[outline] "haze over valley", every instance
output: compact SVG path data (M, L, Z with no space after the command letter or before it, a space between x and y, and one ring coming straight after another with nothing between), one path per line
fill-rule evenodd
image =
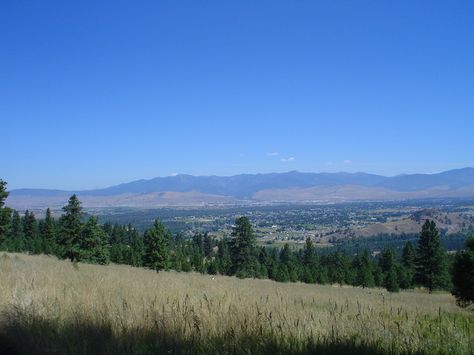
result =
M464 168L433 174L409 174L390 177L365 173L305 173L294 171L283 173L255 174L244 174L232 176L204 176L178 175L130 182L102 189L79 191L69 191L42 189L17 189L11 191L7 204L13 208L24 209L58 208L64 205L73 193L77 194L83 202L84 207L143 207L225 205L274 203L335 203L355 201L384 201L443 198L467 198L474 197L474 168Z

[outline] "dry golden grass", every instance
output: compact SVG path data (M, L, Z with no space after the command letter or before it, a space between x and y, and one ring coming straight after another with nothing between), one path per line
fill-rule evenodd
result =
M391 294L383 290L299 284L286 284L265 280L239 279L221 276L212 277L193 273L159 272L117 265L101 266L82 264L76 265L50 257L18 254L2 254L0 260L0 344L13 353L155 353L165 351L175 353L289 353L299 353L319 351L323 353L440 353L470 354L474 352L474 317L470 312L457 307L452 296L446 293L429 295L421 292L405 292Z

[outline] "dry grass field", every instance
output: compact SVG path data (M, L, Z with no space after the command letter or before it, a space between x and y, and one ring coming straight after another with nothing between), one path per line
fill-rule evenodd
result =
M474 316L472 312L457 307L452 296L448 294L428 294L421 292L404 292L389 295L385 290L284 283L267 280L240 279L220 276L213 277L192 273L160 272L118 265L100 266L81 264L76 265L50 257L18 254L0 254L0 354L157 354L161 353L244 354L278 353L366 354L474 354Z

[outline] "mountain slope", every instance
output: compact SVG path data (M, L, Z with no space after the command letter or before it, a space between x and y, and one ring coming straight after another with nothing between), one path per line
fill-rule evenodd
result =
M54 205L64 203L69 195L76 193L90 206L145 206L166 205L235 203L240 201L279 202L327 201L379 200L442 197L474 197L474 168L464 168L435 174L415 174L390 177L364 173L303 173L295 171L283 173L253 174L244 174L232 176L203 176L181 175L134 181L102 189L83 191L70 191L35 189L20 189L11 191L8 203L13 207L21 205L22 209L30 203L34 205L50 203Z

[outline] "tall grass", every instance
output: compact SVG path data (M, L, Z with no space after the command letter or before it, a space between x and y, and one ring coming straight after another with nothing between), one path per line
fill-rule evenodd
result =
M0 258L0 353L39 354L86 354L225 353L232 354L271 353L412 354L474 354L474 315L468 311L457 308L451 295L416 292L388 293L384 290L299 284L284 284L266 280L255 280L218 276L213 277L190 273L156 272L124 266L98 266L83 264L76 265L49 257L14 254L3 254Z

